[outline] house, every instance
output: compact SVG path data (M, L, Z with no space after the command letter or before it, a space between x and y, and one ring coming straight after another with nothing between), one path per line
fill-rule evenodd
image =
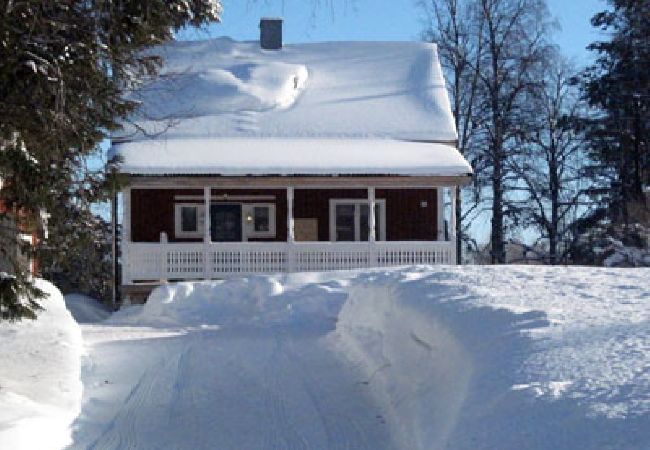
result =
M33 275L38 274L38 260L25 251L25 246L33 248L38 244L40 240L47 237L47 220L49 216L45 211L41 211L37 214L32 214L9 207L0 198L0 273L14 273L16 263ZM0 192L4 183L0 177Z
M123 191L122 280L124 292L131 297L162 280L210 279L255 273L332 270L414 264L455 264L454 226L456 188L470 183L472 169L456 148L457 136L437 52L434 44L410 42L343 42L282 45L280 19L262 19L260 42L236 42L226 38L189 42L174 42L155 50L165 61L160 77L141 87L131 98L141 103L137 113L112 140L111 155L119 158L118 170L129 179Z

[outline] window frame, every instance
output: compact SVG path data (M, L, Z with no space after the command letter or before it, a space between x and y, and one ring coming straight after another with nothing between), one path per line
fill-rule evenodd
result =
M204 233L205 211L205 205L201 203L175 203L175 207L174 234L176 238L202 238ZM196 208L197 222L197 227L196 231L184 231L182 228L182 208Z
M276 203L260 202L254 203L242 203L243 238L245 241L251 238L274 238L277 236L276 227L277 222ZM269 231L255 231L255 220L254 209L257 207L261 207L269 209ZM250 223L246 220L249 214L250 214L253 219Z
M366 198L360 199L343 199L337 198L329 200L329 234L330 242L371 242L369 241L360 241L360 224L361 210L360 205L364 204L370 206L370 202ZM355 241L336 241L336 207L339 205L347 205L355 205L354 221ZM376 241L386 241L386 199L375 199L375 207L379 209L379 233L376 237Z

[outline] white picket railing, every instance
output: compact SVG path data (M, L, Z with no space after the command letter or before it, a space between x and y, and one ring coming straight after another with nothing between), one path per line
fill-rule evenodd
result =
M281 242L205 243L129 243L123 248L122 255L123 284L144 281L223 278L249 274L341 270L421 264L455 264L455 245L453 241L383 241L374 243L358 242L309 242L291 243Z

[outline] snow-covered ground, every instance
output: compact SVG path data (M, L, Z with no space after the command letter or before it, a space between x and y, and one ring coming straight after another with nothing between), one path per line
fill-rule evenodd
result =
M73 293L65 295L65 303L66 307L70 312L77 323L95 323L106 319L112 314L109 308L95 299L82 294Z
M620 269L468 266L464 267L428 267L321 274L301 274L162 286L143 307L127 308L101 323L81 326L89 352L83 368L84 406L74 426L74 448L365 449L577 449L644 449L650 446L650 269Z
M0 322L0 449L15 450L36 450L59 449L71 443L71 424L81 409L82 386L80 378L80 361L82 350L82 339L79 327L65 307L63 296L53 285L38 279L37 286L48 294L47 298L38 301L44 308L36 321L27 320L15 323Z

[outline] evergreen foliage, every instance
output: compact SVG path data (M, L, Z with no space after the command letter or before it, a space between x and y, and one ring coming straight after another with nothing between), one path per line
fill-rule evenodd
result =
M0 135L0 201L8 211L17 211L25 215L36 215L41 210L58 210L57 202L62 194L71 190L82 197L93 193L78 183L88 158L98 152L98 144L134 109L135 104L125 99L124 91L133 87L144 77L155 75L161 61L142 50L172 39L175 32L186 26L202 26L220 19L221 5L219 0L92 0L88 1L6 0L0 3ZM36 296L23 267L18 269L11 287L4 289L1 298L3 309L22 313L20 295L25 295L28 302L34 302Z
M106 182L102 171L87 171L85 178L74 177L75 182L67 186L63 186L52 207L49 211L50 217L48 221L49 237L39 247L37 253L43 277L51 281L64 293L80 293L107 302L111 299L112 248L111 246L112 232L110 223L93 211L99 201L108 200L107 196L111 194L111 190L105 188Z
M609 0L610 10L599 13L592 18L593 26L609 33L610 40L592 43L589 48L598 54L595 64L584 71L584 86L586 98L598 112L587 120L588 140L590 149L591 163L586 169L588 175L593 181L592 195L606 211L607 219L613 223L627 226L636 223L649 223L650 213L646 191L650 185L650 3L646 0Z
M24 318L35 319L38 311L43 309L36 300L44 297L44 293L32 284L15 276L10 276L0 273L0 320L16 321Z

